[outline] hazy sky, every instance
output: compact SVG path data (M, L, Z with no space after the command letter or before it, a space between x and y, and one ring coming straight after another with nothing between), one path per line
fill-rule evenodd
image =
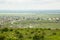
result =
M60 10L60 0L0 0L0 10Z

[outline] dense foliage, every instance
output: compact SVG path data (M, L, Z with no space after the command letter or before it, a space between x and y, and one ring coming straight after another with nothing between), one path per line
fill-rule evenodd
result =
M60 29L53 29L47 28L49 29L43 28L45 29L39 28L0 28L0 40L60 40Z

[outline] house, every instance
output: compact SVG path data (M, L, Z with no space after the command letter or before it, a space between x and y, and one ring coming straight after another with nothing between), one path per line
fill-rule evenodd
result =
M56 20L55 16L53 19L52 17L52 20Z
M53 18L49 18L47 19L51 21L52 19Z
M59 18L56 18L56 20L60 20Z

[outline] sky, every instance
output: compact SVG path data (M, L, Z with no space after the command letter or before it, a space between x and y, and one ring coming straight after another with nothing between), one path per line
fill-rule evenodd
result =
M0 10L60 10L60 0L0 0Z

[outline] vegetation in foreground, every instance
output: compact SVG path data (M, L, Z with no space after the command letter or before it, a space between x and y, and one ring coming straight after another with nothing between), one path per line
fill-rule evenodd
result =
M43 28L45 29L39 28L0 28L0 40L60 40L60 29L53 29L47 28L49 29Z

